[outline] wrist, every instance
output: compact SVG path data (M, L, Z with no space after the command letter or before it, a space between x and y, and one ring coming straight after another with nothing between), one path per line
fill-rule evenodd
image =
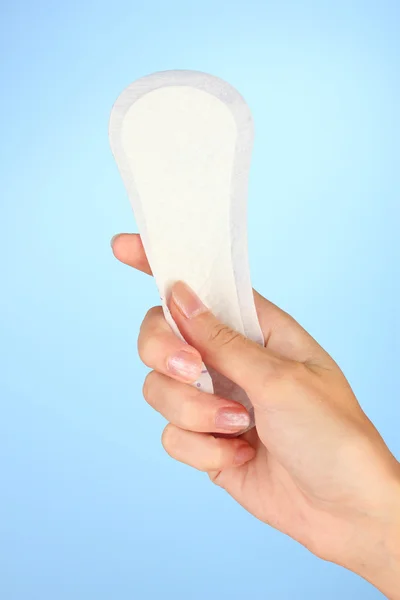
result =
M382 491L382 502L374 513L360 520L357 526L357 543L353 549L352 556L344 566L370 582L391 600L400 600L400 464L397 463L394 475Z

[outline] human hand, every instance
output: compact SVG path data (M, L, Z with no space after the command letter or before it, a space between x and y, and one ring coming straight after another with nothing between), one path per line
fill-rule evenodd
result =
M160 307L152 308L143 320L138 343L140 358L152 369L144 384L144 398L170 422L163 433L163 445L171 456L209 474L212 481L222 487L253 515L297 540L318 556L344 566L360 574L393 599L400 598L400 467L375 428L363 412L342 372L333 360L295 320L255 292L256 309L266 342L264 349L218 322L187 286L179 282L173 286L169 305L172 315L188 345L175 336L165 321ZM256 428L234 438L216 437L212 434L239 434L249 425L249 416L244 407L232 401L202 392L189 385L200 373L202 360L245 390L254 407ZM113 252L119 260L150 274L150 269L139 236L123 234L113 239Z

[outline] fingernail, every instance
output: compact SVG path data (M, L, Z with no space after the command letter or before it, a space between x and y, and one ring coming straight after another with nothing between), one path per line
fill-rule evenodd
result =
M239 431L244 430L248 428L250 424L250 417L248 413L244 411L242 407L230 407L220 409L216 414L215 420L215 424L218 429L224 429L230 431Z
M181 281L179 281L173 286L171 295L174 302L180 311L186 318L190 319L202 313L207 311L207 307L205 306L191 288Z
M110 243L112 249L114 244L114 243L116 239L120 236L120 234L116 234L111 238Z
M245 444L240 445L237 450L234 459L234 464L237 466L244 464L253 458L255 454L255 450L249 445L245 443Z
M176 375L189 382L194 382L199 377L201 369L201 359L192 353L183 350L168 359L167 367L169 372Z

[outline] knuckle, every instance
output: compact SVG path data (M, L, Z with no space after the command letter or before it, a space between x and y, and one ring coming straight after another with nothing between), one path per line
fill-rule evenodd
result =
M222 477L223 470L208 470L207 474L211 482L219 487L224 488Z
M221 347L225 345L230 344L241 337L240 333L232 330L229 326L219 323L213 325L209 333L209 342L214 345Z
M152 403L151 400L153 395L152 393L154 389L154 385L158 375L155 371L151 371L151 372L147 374L144 381L142 391L144 397L146 401L150 404Z
M137 344L137 348L140 360L145 364L147 364L148 360L149 353L150 347L149 340L148 336L146 336L140 331Z
M160 306L153 306L148 310L146 314L143 322L150 320L155 317L158 317L160 313L161 309L162 310Z
M151 308L147 311L146 315L140 327L137 343L137 347L140 359L146 364L147 364L153 348L152 335L149 335L153 328L149 328L149 321L153 320L155 316L159 316L160 310L162 310L160 306L156 306Z
M224 442L225 441L215 437L215 443L213 452L210 466L210 470L222 470L226 461L226 455Z
M161 442L164 449L171 457L176 457L176 450L178 446L178 434L177 436L178 429L174 426L172 424L168 424L165 428L162 434Z

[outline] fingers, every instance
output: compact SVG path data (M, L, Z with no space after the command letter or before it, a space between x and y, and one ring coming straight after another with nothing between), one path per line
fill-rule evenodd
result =
M214 395L205 393L192 386L175 381L169 377L153 371L146 378L143 388L143 393L146 400L153 408L159 412L169 421L176 426L183 429L198 432L236 434L244 431L250 426L250 416L246 409L241 405L231 400L227 400Z
M181 429L170 423L164 430L162 438L162 443L165 449L171 457L190 466L202 471L217 471L233 467L238 467L244 464L255 457L255 450L247 442L240 438L232 439L215 438L211 435L202 433L198 433Z
M279 355L291 360L307 363L311 366L320 366L326 368L332 368L335 364L331 357L321 347L293 318L278 307L254 291L254 298L258 317L264 336L267 348ZM111 241L113 252L117 259L124 263L148 274L152 274L139 234L117 234Z
M216 318L202 303L189 287L182 282L177 282L171 290L170 311L184 338L194 347L198 349L206 365L209 365L244 389L256 391L263 389L266 377L279 375L284 365L284 359L280 359L277 355L253 342L219 322Z
M111 243L112 250L116 258L122 262L143 272L151 275L152 273L143 246L141 239L139 234L127 234L123 233L117 235L112 238Z
M184 382L194 382L199 377L202 367L202 360L198 351L184 342L175 335L165 320L163 314L161 307L154 307L148 311L142 324L139 335L138 342L138 349L141 360L149 367L159 372Z
M236 434L247 429L250 423L250 417L245 408L236 402L201 392L197 389L183 382L197 380L202 364L199 352L175 336L164 319L161 307L155 307L148 312L142 324L138 343L141 359L149 366L158 370L150 372L145 381L143 392L148 403L170 421L163 435L163 444L167 452L174 458L202 471L217 471L242 465L254 457L255 451L247 441L237 438L233 439L217 438L205 432L224 434Z
M279 355L289 359L307 363L311 366L320 366L326 368L331 368L336 365L333 360L323 348L288 314L256 292L254 290L254 298L259 321L266 343L266 347ZM111 243L113 252L117 259L124 263L148 274L152 274L139 234L118 234L112 238Z

